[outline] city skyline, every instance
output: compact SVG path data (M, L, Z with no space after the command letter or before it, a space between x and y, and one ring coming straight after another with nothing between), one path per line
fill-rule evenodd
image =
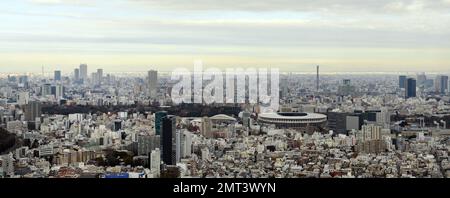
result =
M93 68L102 68L109 71L146 71L152 69L171 71L175 67L191 67L193 60L203 60L206 66L219 67L277 67L282 71L315 72L314 65L321 65L321 72L391 72L448 72L450 43L447 39L450 35L450 0L423 1L419 0L381 1L364 2L349 0L336 2L324 1L249 1L245 3L232 1L223 2L198 0L193 2L177 1L148 1L126 0L102 1L67 0L21 0L7 3L3 1L0 15L6 20L0 25L0 72L41 72L41 67L45 66L48 71L61 70L66 73L81 63L86 63Z

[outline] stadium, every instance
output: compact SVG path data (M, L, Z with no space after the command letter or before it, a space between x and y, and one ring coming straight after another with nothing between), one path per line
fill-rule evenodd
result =
M316 127L322 127L326 124L327 120L327 116L322 114L314 113L304 113L291 112L287 113L263 113L258 116L258 120L261 124L274 125L278 128L295 128Z

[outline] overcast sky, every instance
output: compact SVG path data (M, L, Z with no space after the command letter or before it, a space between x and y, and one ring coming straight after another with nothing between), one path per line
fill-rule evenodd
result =
M375 0L371 1L353 0L226 0L39 0L0 1L0 72L21 71L40 71L42 66L51 69L61 69L67 74L81 63L87 63L91 69L103 68L107 71L142 71L153 69L169 71L174 67L191 67L194 60L202 60L206 66L229 67L277 67L285 71L294 71L305 72L314 71L316 65L320 65L323 71L437 71L450 72L450 0Z

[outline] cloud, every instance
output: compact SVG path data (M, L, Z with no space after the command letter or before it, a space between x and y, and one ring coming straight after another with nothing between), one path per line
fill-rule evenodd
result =
M318 12L336 12L343 13L351 11L354 12L379 12L407 10L414 11L425 9L430 10L446 10L450 9L449 0L381 0L371 0L367 1L355 0L281 0L248 0L244 1L240 0L229 0L225 1L221 0L192 0L188 1L182 0L129 0L132 2L156 8L167 9L190 10L198 11L211 10L229 10L252 11L295 11Z
M29 0L32 4L43 5L69 5L84 6L93 5L93 2L95 1L81 0Z

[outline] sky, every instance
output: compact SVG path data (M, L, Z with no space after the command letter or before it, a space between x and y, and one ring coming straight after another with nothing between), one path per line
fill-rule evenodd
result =
M40 72L43 66L48 70L59 69L68 74L81 63L87 63L91 70L102 68L107 72L144 71L151 69L169 71L177 67L192 67L194 60L202 60L206 67L276 67L283 71L310 72L315 70L315 65L320 65L322 71L339 72L404 72L450 72L450 0L316 0L312 1L298 0L145 0L17 0L15 1L0 1L0 72Z

